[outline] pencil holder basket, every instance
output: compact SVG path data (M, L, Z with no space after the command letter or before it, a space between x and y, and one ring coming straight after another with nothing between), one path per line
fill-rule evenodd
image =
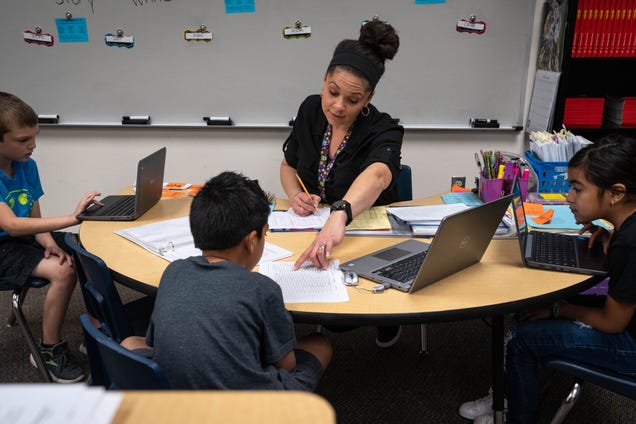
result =
M534 155L534 153L529 150L525 152L525 157L534 170L538 179L538 193L560 193L565 195L569 192L570 186L567 177L567 172L568 162L546 162L542 161Z

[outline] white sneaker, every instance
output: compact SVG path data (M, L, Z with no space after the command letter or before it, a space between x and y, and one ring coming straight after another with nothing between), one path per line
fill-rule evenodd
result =
M476 400L463 403L459 409L459 415L466 419L470 419L474 420L488 414L492 415L492 404L493 400L492 393L492 388L490 388L488 394L488 395ZM508 400L504 399L504 411L507 407L507 401Z
M494 416L492 412L484 415L480 416L473 420L473 424L493 424L494 422Z

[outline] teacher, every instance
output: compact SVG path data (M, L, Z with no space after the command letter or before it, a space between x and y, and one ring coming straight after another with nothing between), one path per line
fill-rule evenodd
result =
M304 216L314 213L319 203L331 204L331 213L325 225L295 263L295 268L309 260L317 267L326 269L332 249L343 241L346 227L356 216L375 205L383 205L398 201L397 183L400 164L403 129L388 114L378 111L371 103L377 85L385 70L385 61L394 57L399 49L399 37L391 25L375 19L361 26L359 40L345 39L337 45L324 77L320 94L307 97L300 106L291 132L283 146L284 156L280 169L281 183L295 213ZM393 344L400 335L395 328L389 341ZM385 343L378 338L378 345ZM303 183L309 194L303 190Z

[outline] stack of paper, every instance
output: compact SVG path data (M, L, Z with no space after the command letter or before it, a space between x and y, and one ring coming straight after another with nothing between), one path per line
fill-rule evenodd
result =
M317 212L306 216L299 216L291 209L284 211L273 211L270 215L268 221L270 230L275 231L303 231L320 230L325 224L330 214L330 208L318 208ZM373 207L357 216L347 227L347 232L364 230L365 231L386 231L391 230L391 224L384 207Z
M443 218L448 215L468 209L470 207L462 203L454 203L450 204L421 206L387 207L387 211L398 219L410 225L414 236L431 236L435 234Z
M80 424L88 423L103 424L110 423L116 412L123 397L121 392L106 392L103 387L89 387L83 384L62 385L56 384L1 384L0 389L0 395L3 399L0 411L0 422L16 424L39 423L51 423Z

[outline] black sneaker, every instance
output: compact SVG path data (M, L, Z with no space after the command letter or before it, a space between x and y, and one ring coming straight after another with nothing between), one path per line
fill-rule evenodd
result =
M377 327L377 332L376 345L381 348L387 348L392 346L397 343L400 337L402 328L399 326L386 326L384 327Z
M46 366L53 381L57 383L72 383L79 382L85 379L86 375L82 369L75 361L68 349L66 341L60 341L50 348L44 348L40 343L39 348L40 354L45 365ZM30 354L30 361L33 366L37 367L35 360Z

